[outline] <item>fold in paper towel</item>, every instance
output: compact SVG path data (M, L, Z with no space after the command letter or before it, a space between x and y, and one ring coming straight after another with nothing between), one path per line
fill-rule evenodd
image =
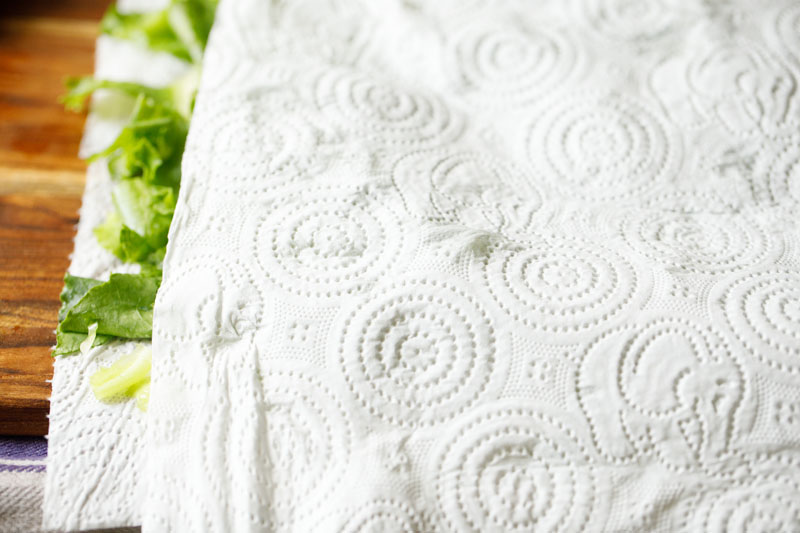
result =
M184 160L184 177L156 309L144 531L790 531L800 529L800 265L796 211L800 197L798 73L800 69L800 11L795 2L559 1L539 2L383 1L379 2L222 0L211 39Z

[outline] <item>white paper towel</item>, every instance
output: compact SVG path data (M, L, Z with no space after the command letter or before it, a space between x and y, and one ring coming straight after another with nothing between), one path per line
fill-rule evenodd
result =
M55 359L49 422L47 470L45 483L43 528L64 531L140 525L140 510L143 499L141 479L145 463L144 444L145 417L132 402L110 405L97 401L90 389L89 378L101 366L108 366L119 357L131 351L137 343L118 341L92 349L87 355L64 356ZM106 280L110 272L133 272L137 267L123 264L97 243L93 230L113 208L111 200L111 180L104 160L89 165L72 260L69 271L73 275ZM97 78L138 82L162 87L186 71L186 64L165 54L152 54L130 43L103 36L97 42L95 74ZM125 114L103 114L98 109L88 117L81 151L86 156L104 148L114 140L125 121ZM120 8L136 9L137 2L129 2ZM109 110L109 106L98 105L97 108ZM102 94L95 101L104 99Z
M184 179L156 308L151 425L144 531L799 531L800 527L800 244L796 214L800 197L799 97L800 10L795 2L553 0L548 2L387 0L366 2L223 0L210 43L184 163Z

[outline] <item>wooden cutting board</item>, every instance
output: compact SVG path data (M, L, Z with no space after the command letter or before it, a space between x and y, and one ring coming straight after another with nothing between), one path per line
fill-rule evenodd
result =
M50 348L54 343L62 278L69 263L84 181L85 163L76 158L85 116L66 112L58 102L65 76L91 73L99 20L109 0L77 0L69 1L27 0L23 2L0 2L0 435L46 435L52 368Z

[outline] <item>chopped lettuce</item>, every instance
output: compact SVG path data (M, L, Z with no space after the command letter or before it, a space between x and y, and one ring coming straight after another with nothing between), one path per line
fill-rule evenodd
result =
M173 188L150 184L142 180L122 180L115 185L112 194L115 211L111 212L103 223L93 230L100 244L125 262L135 262L159 265L165 253L169 228L176 204L176 194Z
M173 0L166 9L168 19L175 33L187 49L192 61L199 63L202 58L203 51L206 45L213 21L217 2L213 0Z
M88 98L97 90L117 91L135 99L129 119L111 145L104 150L91 156L91 160L105 158L114 183L112 197L114 209L94 231L99 243L123 261L140 264L140 274L112 274L107 282L67 275L61 297L57 343L52 355L64 355L87 350L117 338L138 339L151 337L153 305L161 279L161 265L165 256L168 232L175 208L180 182L180 166L200 75L199 65L213 21L217 0L171 0L164 10L148 13L121 13L113 4L101 22L101 32L119 39L126 39L155 51L166 52L193 64L184 75L167 87L156 88L130 82L103 80L88 77L72 78L67 81L67 93L62 100L68 110L81 111ZM104 397L140 374L144 366L137 353L128 366L121 362L93 377L92 385L99 397ZM126 389L128 395L135 395L140 408L146 409L150 385L142 386L149 378L149 350L146 377L137 387Z
M150 338L152 331L152 316L155 297L161 281L160 276L151 276L139 274L123 274L115 273L110 275L109 280L89 289L83 297L69 309L61 323L61 328L65 331L86 333L90 325L98 322L97 333L125 338Z
M86 332L69 332L63 330L62 323L67 314L86 294L91 288L101 284L99 280L74 276L67 274L64 279L65 284L60 296L62 304L58 314L59 324L56 331L57 343L52 353L53 356L62 355L78 352L88 336L88 327ZM103 345L114 338L106 335L97 335L95 329L95 337L90 347Z
M166 52L186 61L200 62L213 21L217 2L213 0L172 0L167 7L159 11L146 13L120 13L114 4L109 9L101 22L101 31L114 37L131 41L152 50Z
M60 295L60 299L62 303L58 316L59 321L62 321L66 316L69 310L83 298L90 289L102 283L102 281L89 278L85 278L66 274L64 278L65 283Z
M111 402L116 400L135 397L138 408L146 411L149 400L150 376L152 357L152 352L150 348L140 344L134 351L121 357L109 367L103 367L97 370L90 378L90 385L95 396L99 400L105 402Z
M188 125L199 80L199 66L194 66L168 87L154 88L131 82L99 80L92 77L74 78L67 81L68 91L63 100L68 109L81 110L89 96L98 89L119 91L136 99L130 118L117 137L107 148L90 156L91 160L104 158L115 183L112 195L115 209L94 231L99 243L124 262L137 263L150 269L159 269L165 254L168 230L173 215L180 182L180 167L188 130ZM164 50L198 60L206 43L213 19L217 0L172 0L168 7L159 12L122 14L112 5L102 23L103 32L119 38L129 39L155 50Z
M79 352L82 344L87 341L88 333L65 332L59 326L56 331L56 345L51 354L53 356L67 355ZM96 347L107 343L114 339L112 336L100 335L96 335L90 348Z
M180 180L180 164L188 130L188 121L171 107L143 93L138 97L130 120L112 144L104 150L91 156L92 160L106 156L112 177L116 179L141 178L148 182L177 188Z
M79 347L82 354L86 355L90 351L94 344L95 339L97 334L98 323L92 323L88 328L87 335L86 339L82 342Z
M109 281L103 282L69 275L65 276L65 286L62 292L62 308L59 314L62 318L57 329L57 345L52 355L65 355L79 351L81 343L87 339L90 327L96 324L95 337L92 347L103 344L114 338L140 339L152 337L152 316L156 293L161 281L161 271L140 274L111 274Z
M174 212L180 180L180 164L188 130L188 120L177 111L171 95L181 92L175 91L158 95L143 90L139 94L129 122L107 149L93 155L92 160L105 156L111 174L115 181L112 197L115 209L100 226L95 228L95 235L101 245L125 262L159 265L164 256L169 226ZM194 87L180 89L194 93ZM124 91L130 89L133 84L126 84Z
M176 205L176 195L173 188L150 184L140 180L124 180L115 185L112 195L113 201L117 211L121 216L123 224L143 237L153 249L164 247L167 242L167 235Z
M150 384L149 380L134 390L134 399L135 397L137 407L142 411L145 412L148 410L150 394Z
M105 14L101 22L101 32L114 37L134 42L139 45L153 50L166 52L186 61L191 61L192 56L189 50L174 30L170 22L167 9L146 13L120 13L116 6L112 4Z
M67 93L61 97L61 101L68 110L79 112L83 110L89 95L100 89L118 91L135 98L143 94L163 106L172 108L188 120L192 110L197 89L201 70L196 66L191 68L184 74L167 87L156 88L132 82L97 79L92 76L74 77L67 78L66 83Z
M151 250L146 241L142 236L124 225L118 212L111 212L102 224L94 228L94 232L99 244L119 258L124 262L133 263L142 262L146 261Z
M165 89L158 89L131 82L117 81L97 79L91 76L86 76L82 77L71 77L67 78L66 83L67 93L61 97L61 101L69 111L81 112L85 108L86 101L91 94L97 90L102 89L108 89L122 92L130 96L135 97L143 93L157 100L162 100L169 97Z

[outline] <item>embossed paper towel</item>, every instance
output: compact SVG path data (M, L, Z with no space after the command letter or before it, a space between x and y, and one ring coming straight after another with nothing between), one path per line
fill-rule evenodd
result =
M800 258L798 254L800 9L795 2L609 1L383 1L223 0L212 36L184 163L184 180L157 304L145 531L800 531Z
M49 425L47 469L44 493L44 528L63 531L139 525L142 500L140 477L145 465L144 442L145 417L131 402L111 405L98 402L90 390L89 378L98 367L107 366L117 358L131 351L136 342L117 342L93 348L88 354L55 358ZM111 207L111 181L105 162L90 163L70 271L73 275L106 279L109 272L131 271L97 243L92 229L102 222ZM156 86L165 85L185 71L187 65L164 54L152 54L125 42L102 36L97 42L95 75L100 78L140 82ZM112 116L94 113L89 116L81 150L87 155L104 148L116 137L122 124ZM120 2L120 9L143 10L154 2L135 1Z

